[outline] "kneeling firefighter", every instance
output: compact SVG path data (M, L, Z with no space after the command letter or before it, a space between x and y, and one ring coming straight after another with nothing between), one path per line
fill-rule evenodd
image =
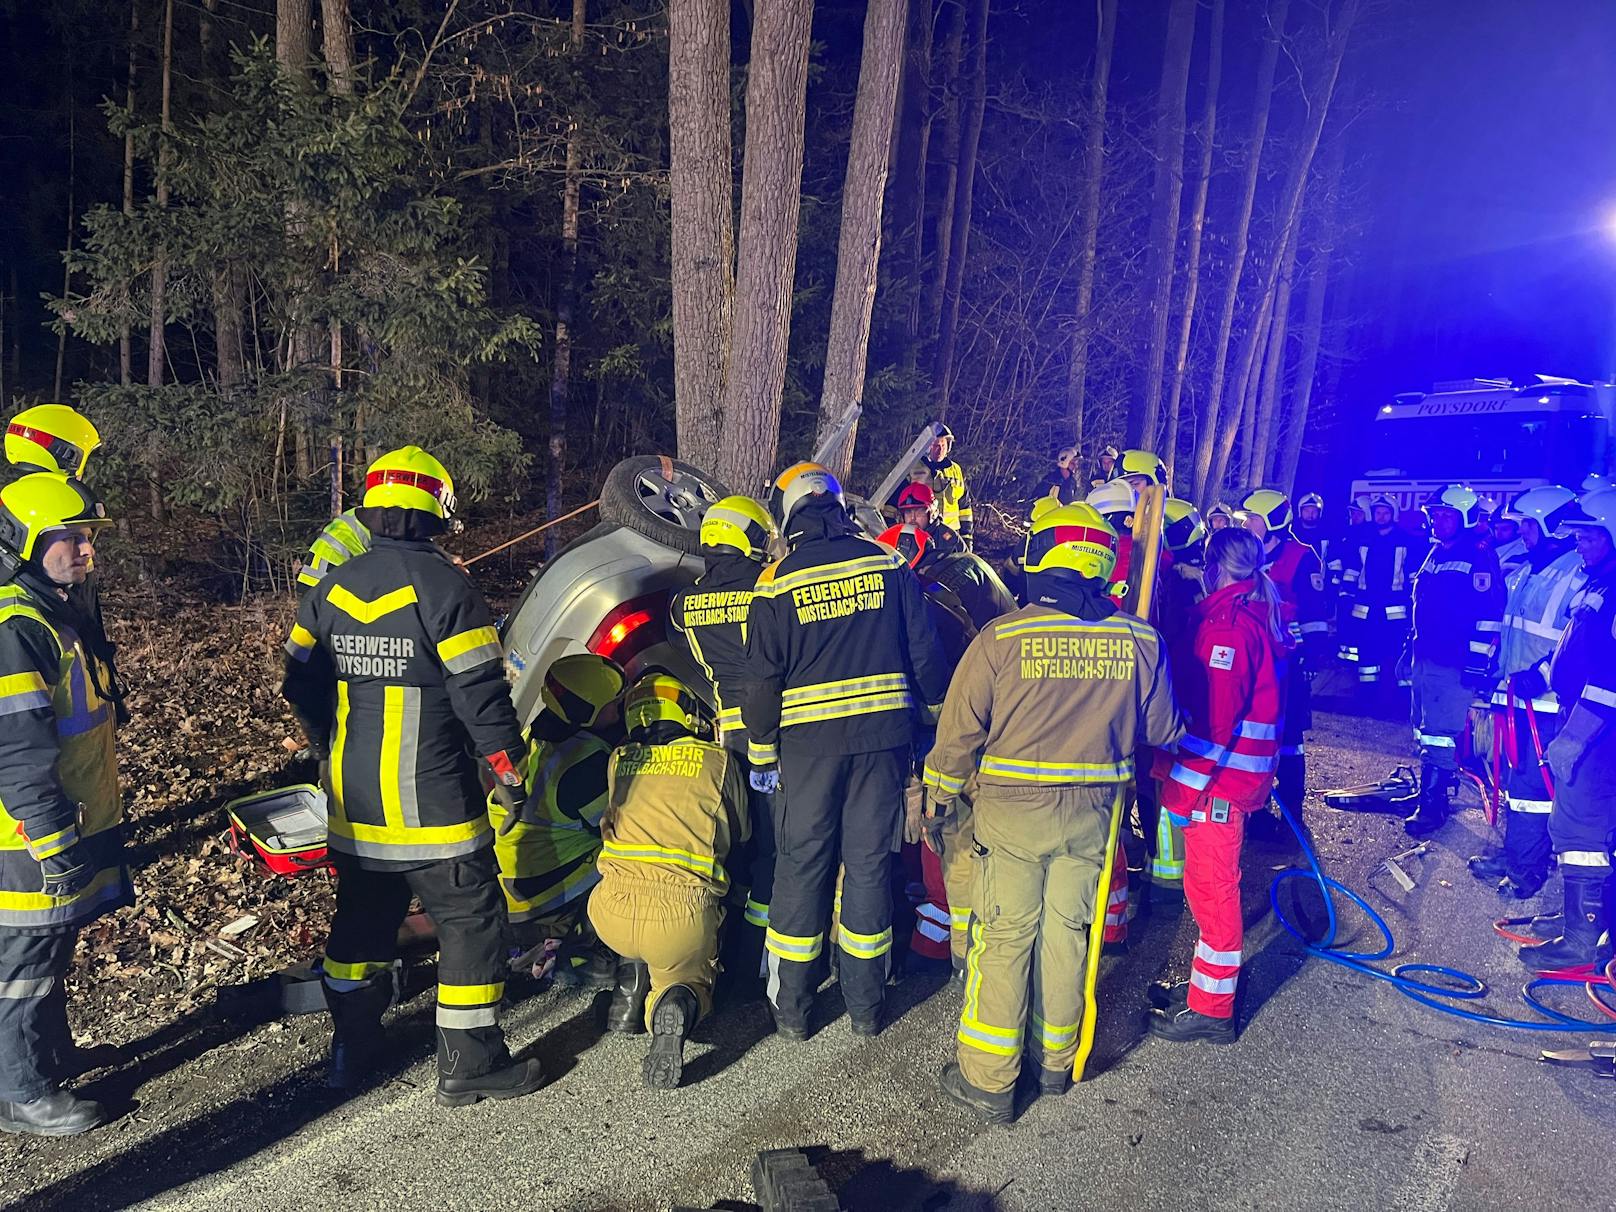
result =
M372 549L333 569L303 596L287 646L285 693L321 762L330 804L328 845L338 870L337 905L323 965L325 989L335 1028L329 1082L336 1087L354 1086L380 1058L382 1015L392 1001L397 929L414 895L437 925L440 948L437 991L438 1101L455 1106L531 1093L543 1080L538 1061L512 1062L497 1020L504 989L504 906L492 848L493 836L473 752L516 807L514 789L523 784L526 749L503 671L503 654L487 607L469 581L431 541L445 529L454 501L452 481L440 462L417 446L387 453L368 469L361 518L373 535Z
M89 574L95 533L107 523L104 511L78 479L43 472L29 474L0 489L0 1131L45 1136L70 1136L93 1128L107 1118L103 1107L62 1088L61 1081L84 1068L68 1030L65 979L81 927L134 899L122 849L122 801L118 786L110 673L83 638L93 625L73 592Z
M973 640L949 688L925 777L935 814L944 814L974 770L978 788L973 820L978 887L956 1061L942 1072L943 1093L992 1122L1009 1122L1031 1010L1032 1046L1041 1090L1057 1094L1069 1086L1083 1024L1090 930L1101 898L1113 828L1140 746L1171 746L1184 730L1172 693L1161 636L1147 622L1119 613L1106 588L1116 556L1116 532L1091 506L1076 503L1043 514L1028 536L1026 555L1030 604L990 624Z
M710 1012L717 967L718 934L730 881L723 865L733 849L744 844L748 835L747 777L743 764L724 747L699 738L710 730L699 699L674 677L653 674L637 683L624 702L628 742L612 753L610 803L602 824L601 880L589 902L589 915L602 940L622 957L612 1014L641 1013L654 1038L642 1070L646 1086L671 1089L681 1082L684 1044L699 1017Z
M615 959L576 935L589 891L599 879L595 864L600 850L600 820L607 802L607 766L611 747L589 728L616 720L612 710L623 690L625 675L616 663L592 653L574 653L556 659L545 672L540 695L543 706L530 727L524 798L517 813L508 812L497 795L489 797L488 812L496 833L495 852L513 946L523 954L512 966L530 969L534 960L546 965L545 949L554 947L554 960L566 979L576 979L588 987L608 987L615 973Z

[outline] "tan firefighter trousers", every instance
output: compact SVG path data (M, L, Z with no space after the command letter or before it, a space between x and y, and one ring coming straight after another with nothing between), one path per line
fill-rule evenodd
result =
M652 985L644 1009L648 1028L658 1000L667 989L680 984L694 992L702 1018L710 1012L717 965L717 933L723 917L723 906L708 890L663 881L639 880L612 873L605 876L590 897L589 916L601 941L621 957L647 964Z
M989 1093L1010 1090L1019 1074L1024 1041L1035 1062L1051 1070L1072 1068L1078 1044L1083 1009L1087 930L1095 912L1111 817L1119 807L1120 787L1110 784L1086 786L979 786L974 811L976 883L964 1002L957 1038L959 1065L970 1084Z

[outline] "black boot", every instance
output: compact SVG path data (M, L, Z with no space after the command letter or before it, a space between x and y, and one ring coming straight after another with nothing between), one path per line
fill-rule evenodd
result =
M1404 820L1405 833L1417 840L1423 839L1433 834L1446 822L1449 812L1448 792L1454 773L1427 763L1422 765L1419 801L1415 811Z
M1073 1086L1073 1072L1071 1068L1050 1069L1040 1066L1038 1070L1037 1084L1040 1095L1059 1097L1063 1095Z
M1561 935L1538 946L1522 946L1517 953L1524 964L1538 972L1587 964L1595 960L1603 927L1603 879L1574 878L1568 875L1564 881L1564 919Z
M939 1084L942 1093L951 1101L990 1123L1008 1124L1013 1120L1014 1106L1014 1091L988 1092L973 1086L965 1076L957 1063L950 1063L940 1073Z
M100 1103L80 1098L70 1091L58 1089L40 1098L27 1102L0 1101L0 1132L51 1137L70 1136L85 1132L106 1121L106 1113Z
M1208 1016L1190 1009L1186 1006L1181 1008L1153 1009L1147 1013L1147 1026L1151 1036L1175 1042L1205 1041L1217 1044L1229 1044L1235 1041L1236 1033L1233 1019Z
M347 1090L362 1084L374 1070L385 1049L385 1038L381 1025L382 1016L393 1002L395 989L391 977L381 977L353 990L337 991L324 983L323 992L333 1020L333 1041L326 1083L330 1089Z
M650 988L650 973L647 965L639 961L624 959L619 961L616 972L616 984L606 1015L606 1030L616 1033L640 1034L645 1032L645 1004Z
M543 1085L544 1075L540 1062L534 1058L524 1061L510 1062L485 1074L474 1077L447 1077L439 1074L436 1098L439 1103L448 1106L467 1106L484 1099L504 1100L520 1097L533 1092Z
M1564 913L1554 914L1541 914L1534 917L1526 925L1526 933L1543 940L1547 941L1560 937L1564 931Z
M1165 1010L1175 1010L1186 1005L1190 986L1188 981L1174 981L1158 980L1151 983L1147 990L1147 998L1153 1008Z
M660 996L653 1010L651 1028L653 1037L650 1052L643 1063L643 1081L648 1088L671 1089L678 1087L682 1077L684 1047L698 1017L698 1003L694 992L683 984L670 987Z
M1504 855L1500 853L1471 856L1466 863L1472 876L1485 882L1494 883L1506 876L1508 870Z

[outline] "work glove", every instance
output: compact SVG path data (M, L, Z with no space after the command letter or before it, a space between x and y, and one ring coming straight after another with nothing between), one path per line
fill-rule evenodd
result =
M925 791L923 785L912 779L906 786L905 793L904 842L908 844L915 844L921 841L925 799Z
M953 800L939 801L928 796L925 797L921 839L929 850L940 857L943 857L943 828L953 812Z
M749 782L751 789L765 795L773 795L778 791L779 779L778 771L772 767L764 769L754 769L749 772Z
M1548 690L1547 682L1540 666L1534 666L1506 680L1511 693L1519 699L1534 699L1543 696Z
M42 891L47 895L60 898L72 897L84 891L94 878L95 870L85 853L82 843L76 843L64 850L40 861L42 880Z
M491 780L490 796L506 813L498 831L502 836L510 832L521 819L525 798L523 792L528 755L523 751L507 750L482 758Z

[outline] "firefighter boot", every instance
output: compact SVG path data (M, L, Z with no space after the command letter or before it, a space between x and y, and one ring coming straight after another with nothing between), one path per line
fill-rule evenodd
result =
M652 1035L651 1049L643 1064L643 1080L647 1088L672 1089L679 1086L682 1076L684 1047L697 1020L699 1011L696 996L687 986L675 985L666 990L658 1000L652 1013L651 1027Z
M644 1033L645 1004L650 988L651 979L648 966L640 961L621 959L616 968L616 983L606 1015L606 1029L614 1033L633 1034Z
M347 1090L360 1085L376 1067L385 1047L380 1018L393 1002L394 987L390 979L373 979L367 983L351 990L337 991L325 982L322 989L333 1020L333 1041L326 1082L328 1089Z
M0 1132L50 1137L73 1136L87 1131L106 1121L106 1113L100 1103L80 1098L70 1091L58 1089L30 1102L0 1101Z
M504 1100L520 1097L535 1091L543 1085L545 1078L540 1062L536 1059L513 1061L507 1060L506 1064L476 1077L451 1077L439 1074L436 1098L440 1104L448 1106L465 1106L474 1104L482 1099Z
M1422 767L1419 801L1413 813L1404 820L1405 832L1418 841L1435 833L1447 820L1449 809L1448 794L1453 772L1425 763Z
M1503 853L1498 852L1491 854L1480 854L1472 856L1467 860L1467 866L1472 876L1482 881L1495 884L1507 875L1508 869Z
M1154 1037L1175 1042L1205 1041L1216 1044L1229 1044L1235 1041L1236 1033L1233 1019L1208 1016L1185 1007L1154 1008L1146 1014L1148 1031Z
M939 1084L942 1093L951 1101L992 1124L1008 1124L1013 1120L1014 1106L1014 1091L988 1092L973 1086L964 1075L958 1064L950 1062L940 1073Z
M1538 971L1547 971L1592 963L1596 959L1600 937L1603 931L1603 879L1578 879L1567 876L1564 881L1564 919L1562 933L1551 941L1538 945L1521 947L1517 953L1524 964Z

